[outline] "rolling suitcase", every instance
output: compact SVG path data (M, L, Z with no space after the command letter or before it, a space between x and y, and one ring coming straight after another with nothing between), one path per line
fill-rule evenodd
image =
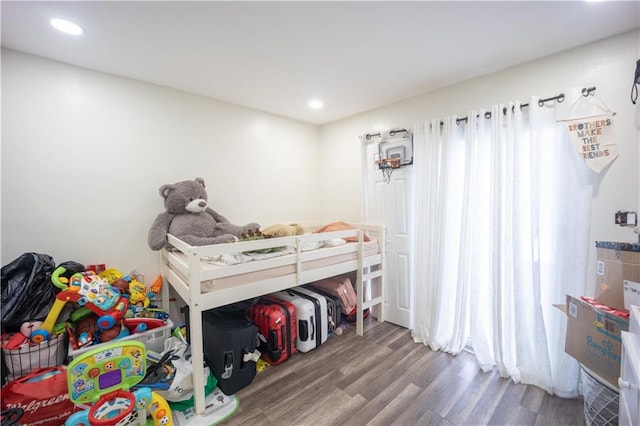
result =
M271 298L267 296L262 298L249 309L249 316L253 322L258 327L258 331L261 336L259 349L262 354L263 359L273 365L278 365L290 358L296 352L296 348L295 344L297 335L297 318L294 306L287 302L280 300Z
M297 322L297 335L295 341L296 350L300 352L307 352L315 348L315 334L313 334L314 339L311 341L311 328L310 319L315 324L314 312L315 310L312 302L290 292L281 291L269 295L270 298L291 304L295 310Z
M327 306L328 332L333 334L340 325L342 320L341 303L339 298L328 293L324 291L314 288L309 285L304 287L312 290L325 297Z
M316 329L320 331L316 333L316 348L327 341L329 330L329 319L327 303L327 299L322 295L315 291L315 290L303 287L296 287L288 290L310 301L314 304L316 321Z
M351 280L347 277L341 276L337 276L311 283L312 287L325 293L327 293L340 299L342 314L349 315L353 312L357 304L357 298L355 290L352 285Z
M256 365L257 357L255 352L257 344L257 328L249 321L243 317L232 312L216 311L215 309L203 312L203 333L204 359L218 381L218 386L223 393L230 396L251 383L256 374Z

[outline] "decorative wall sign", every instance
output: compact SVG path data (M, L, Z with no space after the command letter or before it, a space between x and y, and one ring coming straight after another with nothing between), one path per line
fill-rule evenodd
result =
M610 112L602 115L566 120L568 130L576 150L583 159L588 167L597 172L599 172L616 159L618 155L614 121L614 113Z

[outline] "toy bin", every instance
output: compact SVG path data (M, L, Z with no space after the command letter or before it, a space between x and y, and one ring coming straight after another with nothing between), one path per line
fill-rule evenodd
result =
M164 326L154 328L140 333L136 333L117 339L117 341L130 340L135 340L141 342L146 345L146 350L158 353L162 353L164 350L164 343L166 339L170 337L173 326L172 321L168 318ZM70 345L68 354L72 359L85 352L102 346L104 344L100 344L96 345L89 345L75 350L74 351ZM108 343L115 342L114 340Z
M25 375L35 368L40 368L53 367L64 364L67 354L67 350L68 338L67 334L55 334L50 339L38 344L31 344L25 345L17 349L10 349L2 348L3 353L8 373L7 382L14 379Z

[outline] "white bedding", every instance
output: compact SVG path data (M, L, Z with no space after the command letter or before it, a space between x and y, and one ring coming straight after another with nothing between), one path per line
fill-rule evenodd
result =
M265 253L257 252L245 252L227 253L203 258L203 262L209 263L220 266L226 266L239 264L257 260L261 260L293 254L297 252L295 246L287 246L274 251ZM344 239L339 238L322 241L308 242L301 244L301 251L305 252L318 249L324 247L334 247L346 244Z

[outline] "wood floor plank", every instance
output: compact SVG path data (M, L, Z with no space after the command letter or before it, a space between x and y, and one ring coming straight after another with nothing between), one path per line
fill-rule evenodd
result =
M464 424L477 425L484 425L489 424L489 421L494 412L496 407L510 382L507 380L500 377L499 374L495 374L492 378L484 392L479 399L477 403L471 411Z
M521 403L526 387L525 385L513 384L513 386L507 386L489 421L489 424L514 424L516 418L521 407Z
M543 403L546 393L543 389L533 386L527 386L521 402L522 406L535 413L539 413Z
M334 389L329 400L326 401L326 405L304 417L301 424L318 425L336 425L343 424L344 420L350 417L359 411L367 402L361 395L356 395L352 397L347 396L345 393L338 389Z
M572 425L577 424L584 419L584 415L583 411L584 407L583 401L578 399L562 399L545 393L543 401L537 417L543 421L546 419L555 420L555 424L560 425Z
M262 410L258 407L254 405L250 408L246 409L244 407L241 403L239 408L235 415L225 422L225 426L253 426L255 425L268 426L272 424Z
M411 345L406 345L398 350L392 351L388 347L390 354L376 364L368 371L363 374L348 386L345 390L359 393L366 398L371 400L378 393L382 391L389 383L395 380L403 374L406 370L400 362L413 349Z
M383 426L391 424L419 394L422 390L410 382L409 385L396 397L372 418L367 424L370 425L379 425Z
M368 399L369 402L354 416L347 420L348 423L354 423L365 424L375 417L382 410L408 386L412 384L404 380L396 380L390 382L384 389L377 393L372 398Z
M397 350L404 346L408 344L417 345L413 340L410 333L400 332L396 338L387 342L382 343L393 350Z
M293 394L289 393L281 395L279 399L270 405L270 409L265 413L270 420L280 424L285 423L298 423L292 420L294 420L302 416L304 418L310 413L314 412L314 408L319 401L323 403L330 395L326 392L318 391L327 379L320 375L307 381L297 383L297 391ZM274 389L274 394L279 395L278 389Z
M429 410L427 410L416 423L416 425L425 426L452 426L453 424L446 419L443 418L437 414Z
M445 372L443 375L439 376L445 378L441 381L434 381L435 386L430 386L425 389L426 392L432 395L431 402L428 407L428 408L435 413L443 417L449 412L459 397L465 393L470 384L469 381L456 375L451 372Z
M237 393L241 408L226 424L233 425L339 425L358 426L367 424L376 425L477 425L481 424L502 425L583 425L582 400L560 399L532 386L517 385L493 371L486 373L481 371L473 354L466 352L453 356L413 342L410 332L392 324L366 319L364 337L356 336L355 327L347 327L341 336L331 336L323 346L307 353L298 353L281 365L269 367L257 375L251 384Z
M353 359L342 364L338 370L344 375L336 381L336 386L353 395L357 394L362 387L366 385L367 380L371 377L371 373L379 371L376 367L387 358L392 352L389 348L383 347L378 347L371 350L364 359Z
M457 424L462 424L469 418L472 411L486 392L489 385L497 373L493 372L486 373L480 372L472 380L465 390L455 402L446 415L446 418Z
M403 411L389 424L400 425L414 425L419 424L419 420L423 417L428 410L425 408L429 402L434 397L431 393L423 391L417 395Z
M301 425L304 424L322 424L322 415L331 405L331 400L335 394L324 392L313 392L317 385L316 383L312 383L301 391L296 398L300 398L300 401L291 401L291 403L284 403L278 406L274 407L274 412L272 416L279 424ZM300 404L304 404L305 410L300 410ZM343 398L348 397L343 394Z
M533 412L525 407L519 406L516 411L512 416L507 424L512 425L530 425L535 423L537 419L537 413Z
M422 374L416 374L412 379L413 383L420 387L425 388L430 385L433 380L444 370L453 363L453 357L443 352L432 352L433 356L429 359L422 369Z

